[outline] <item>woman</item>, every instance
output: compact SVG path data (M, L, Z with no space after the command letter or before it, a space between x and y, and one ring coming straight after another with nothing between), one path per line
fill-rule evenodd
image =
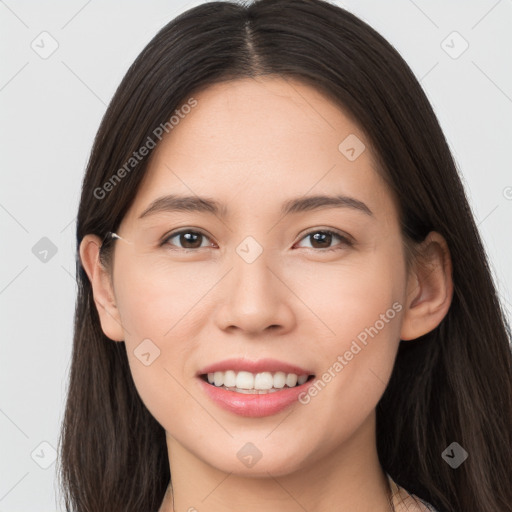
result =
M97 135L84 180L77 222L77 270L79 286L71 376L61 447L63 489L68 510L154 511L293 510L511 511L511 428L512 424L510 331L504 320L480 238L450 151L429 103L406 63L379 34L348 12L322 0L258 0L251 5L212 1L185 12L161 30L133 63L112 100Z

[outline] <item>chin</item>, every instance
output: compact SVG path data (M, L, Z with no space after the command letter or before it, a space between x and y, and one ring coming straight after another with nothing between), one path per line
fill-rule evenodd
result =
M255 445L247 441L241 448L236 450L233 457L226 457L226 451L223 451L219 458L214 461L204 460L209 464L221 471L246 477L263 478L268 478L269 474L276 477L290 474L300 470L307 464L305 457L299 455L298 451L296 446L290 447L288 455L283 448L270 447L259 449Z

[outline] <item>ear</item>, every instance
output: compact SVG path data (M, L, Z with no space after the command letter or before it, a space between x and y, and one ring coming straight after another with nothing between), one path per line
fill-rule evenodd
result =
M438 232L431 232L419 246L419 256L413 263L408 279L407 288L407 294L400 338L404 340L415 339L431 331L437 327L448 312L453 296L452 265L450 253L445 239Z
M111 275L103 265L99 262L99 252L102 242L98 236L89 234L83 237L79 250L81 262L88 276L92 286L93 296L98 312L102 329L105 335L112 340L117 341L124 341L124 331L122 327L119 313L116 304Z

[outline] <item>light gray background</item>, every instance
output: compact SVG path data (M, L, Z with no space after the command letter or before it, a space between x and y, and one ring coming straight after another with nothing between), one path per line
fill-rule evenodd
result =
M135 2L74 0L45 2L0 0L1 66L0 74L1 136L2 144L0 206L2 264L0 268L0 306L2 310L0 416L2 452L0 458L0 512L59 510L52 447L56 449L63 412L71 351L75 293L75 221L82 178L92 141L106 107L128 67L154 34L177 14L200 3L177 0ZM392 1L360 0L344 2L344 6L370 23L397 48L419 78L439 118L460 169L495 274L499 291L509 317L512 311L511 227L512 223L512 179L510 150L512 145L512 69L510 58L512 46L512 0L451 1L403 0ZM31 250L42 237L49 238L58 251L44 263ZM56 51L44 60L30 46L51 50L51 38L39 35L45 30L59 43ZM463 48L464 41L452 33L456 30L469 45L465 52L453 59Z

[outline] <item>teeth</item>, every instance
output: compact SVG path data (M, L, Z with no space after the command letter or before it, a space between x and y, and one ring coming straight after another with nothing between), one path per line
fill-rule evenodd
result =
M225 372L224 371L223 384L224 385L228 387L235 387L236 385L236 373L233 371L230 370ZM223 372L218 372L221 373Z
M298 384L300 385L304 384L307 380L308 376L306 375L302 375L298 377Z
M222 386L223 384L223 373L221 372L215 372L214 375L214 382L215 386Z
M245 371L236 372L231 370L224 372L219 371L207 374L207 379L209 383L218 387L233 388L240 392L252 393L253 394L266 391L274 391L286 387L293 387L304 384L308 378L308 374L300 375L290 373L278 372L274 373L268 372L263 372L255 374Z
M241 371L237 373L236 380L236 387L242 389L248 389L246 390L254 389L254 375L251 373L245 371Z
M289 387L293 387L297 384L298 376L295 374L288 374L286 378L286 385Z
M286 383L287 375L283 372L278 372L274 374L273 379L273 387L276 388L280 389L284 387Z

